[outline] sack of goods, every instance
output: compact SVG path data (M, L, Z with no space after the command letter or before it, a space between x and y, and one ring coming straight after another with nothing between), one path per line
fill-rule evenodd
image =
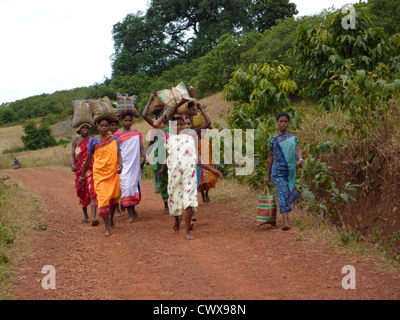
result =
M118 119L114 111L111 101L108 97L103 97L105 98L97 99L92 99L88 102L93 115L94 122L96 122L100 120L101 119L105 118L109 119L113 121L118 121Z
M193 128L197 128L206 123L206 121L202 112L201 108L198 106L196 111L196 115L192 116L192 120ZM208 115L209 115L207 106L205 109L205 113ZM213 129L213 125L211 123L208 128L211 129Z
M163 102L162 102L158 96L154 96L153 101L151 103L149 108L151 113L155 114L155 115L159 113L162 110L164 110L165 106Z
M198 104L195 102L191 101L187 101L177 107L175 111L176 113L181 114L186 114L193 115L193 116L198 114Z
M165 106L166 115L169 119L173 114L173 113L177 112L178 107L188 102L194 102L183 107L179 113L187 113L190 111L194 113L194 110L198 108L195 103L195 99L190 96L185 83L181 82L177 86L172 88L159 91L157 93L158 98L160 99Z
M133 115L134 116L138 118L139 114L136 108L136 96L131 96L125 95L125 96L119 93L117 95L117 105L118 103L117 109L117 113L116 111L117 116L121 116L127 114Z
M84 123L88 123L92 125L94 121L93 118L88 101L82 100L74 100L73 103L74 113L72 122L72 126L75 128L79 126L80 124Z

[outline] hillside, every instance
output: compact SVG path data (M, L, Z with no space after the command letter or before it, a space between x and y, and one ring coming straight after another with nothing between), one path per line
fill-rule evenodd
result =
M70 146L66 147L62 146L57 146L35 151L29 151L12 154L2 154L0 161L0 169L7 169L11 167L13 158L17 157L25 167L58 166L68 166L70 157ZM198 100L199 102L208 106L211 119L217 122L222 126L226 125L225 118L229 108L232 104L221 99L221 93L217 93L206 98ZM16 126L6 127L0 128L0 153L9 148L23 146L20 136L25 135L21 124ZM62 139L70 139L76 136L76 133L71 126L72 118L64 120L55 124L51 125L52 133L57 140ZM138 119L134 119L134 127L145 135L150 127L142 118ZM39 125L40 121L38 118L37 122Z

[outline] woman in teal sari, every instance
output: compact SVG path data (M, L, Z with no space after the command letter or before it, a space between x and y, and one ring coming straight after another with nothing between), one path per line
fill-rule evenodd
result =
M269 154L267 162L267 175L264 182L264 185L268 185L271 177L276 187L279 209L284 219L283 230L289 230L289 222L288 213L292 211L291 206L297 199L299 194L295 187L296 171L297 167L301 168L303 164L302 154L299 145L298 138L292 133L286 132L290 123L290 118L288 114L284 112L280 112L277 117L277 122L278 132L270 137L268 141L268 146Z

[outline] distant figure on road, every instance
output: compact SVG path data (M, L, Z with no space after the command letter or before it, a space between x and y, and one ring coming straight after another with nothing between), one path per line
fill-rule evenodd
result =
M21 167L21 164L17 158L14 158L14 159L13 163L12 168L17 169Z

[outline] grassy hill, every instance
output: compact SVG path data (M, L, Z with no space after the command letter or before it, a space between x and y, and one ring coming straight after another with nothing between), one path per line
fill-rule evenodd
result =
M0 170L10 168L14 157L18 158L24 167L57 166L69 166L70 160L70 145L66 146L59 146L33 151L27 151L15 153L2 154L4 150L16 147L23 147L20 137L24 135L22 124L15 126L0 128L0 151L1 155L0 166ZM231 104L221 99L221 93L218 93L198 101L208 106L211 119L223 126L225 125L225 117ZM57 140L62 139L71 139L77 135L71 126L72 118L51 125L52 133ZM133 128L137 129L145 135L151 127L142 118L134 119ZM40 119L36 121L39 123Z

